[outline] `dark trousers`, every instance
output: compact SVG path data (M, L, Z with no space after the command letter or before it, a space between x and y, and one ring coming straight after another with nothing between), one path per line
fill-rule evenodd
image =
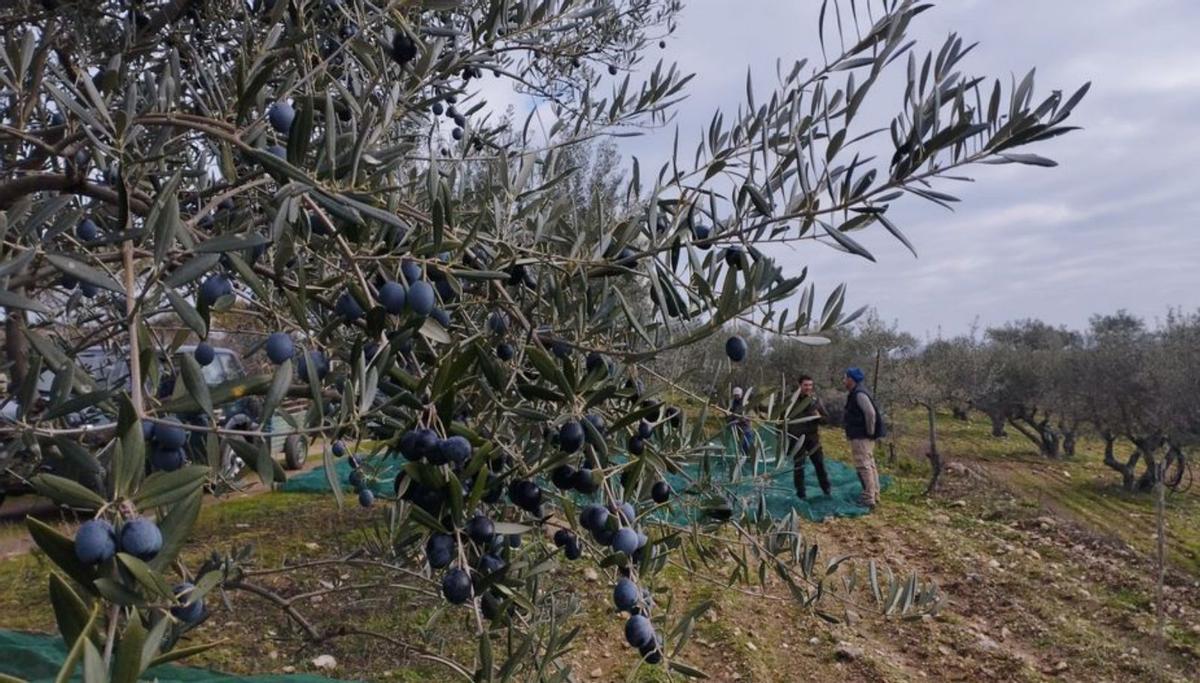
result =
M754 434L749 424L733 423L733 432L736 444L740 451L741 455L748 456L752 449Z
M830 484L826 470L823 449L818 440L809 447L807 442L794 459L794 469L793 476L794 484L798 497L805 498L806 494L804 479L805 459L811 460L815 470L820 488L825 495L829 495L831 490Z

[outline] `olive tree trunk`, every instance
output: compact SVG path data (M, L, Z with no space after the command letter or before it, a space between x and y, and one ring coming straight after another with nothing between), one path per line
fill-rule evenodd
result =
M1061 454L1062 435L1051 423L1049 415L1038 416L1038 410L1035 408L1031 410L1024 410L1008 417L1009 423L1036 446L1043 457L1058 459Z
M1183 482L1184 476L1188 470L1184 451L1175 443L1169 442L1167 446L1167 452L1164 458L1162 479L1166 487L1177 489Z
M1115 445L1117 437L1112 432L1106 432L1102 435L1105 442L1104 458L1103 462L1107 466L1121 474L1122 478L1122 488L1127 491L1133 491L1135 487L1136 475L1136 466L1141 457L1141 453L1137 446L1124 462L1117 459L1115 453Z
M1134 450L1124 461L1118 460L1114 452L1116 438L1111 432L1103 435L1105 442L1104 464L1122 475L1122 489L1132 492L1150 492L1167 473L1174 458L1173 450L1162 435L1140 436L1129 435L1125 437L1133 444ZM1160 461L1159 453L1166 445L1167 451ZM1139 463L1144 464L1140 476L1138 472ZM1175 478L1182 479L1182 472ZM1178 467L1182 470L1182 464Z
M1007 437L1006 426L1006 416L1001 412L989 412L988 414L991 424L991 436L997 438Z
M930 495L935 491L942 471L942 462L937 443L936 414L932 403L922 404L927 413L929 446L926 456L930 460L931 474L929 482L925 491L925 495Z
M1144 470L1135 485L1135 490L1142 492L1149 492L1153 490L1159 482L1162 463L1160 463L1155 450L1143 449L1143 459L1145 463Z
M1064 456L1070 458L1074 457L1076 453L1077 436L1075 429L1071 429L1062 431L1062 451Z

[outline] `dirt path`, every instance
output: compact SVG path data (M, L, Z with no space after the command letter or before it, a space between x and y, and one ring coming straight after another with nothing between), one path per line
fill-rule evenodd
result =
M868 557L885 562L898 574L913 572L936 581L945 600L938 616L911 621L879 618L873 611L831 603L829 609L845 621L831 626L798 608L780 581L769 576L764 590L755 585L722 589L682 576L671 582L671 600L685 605L707 597L716 605L697 625L694 638L679 655L717 680L760 681L1045 681L1049 680L1144 681L1195 681L1200 660L1200 583L1179 572L1170 577L1168 637L1164 646L1156 641L1151 603L1152 565L1145 556L1031 500L1013 495L985 469L958 467L946 475L941 493L932 499L913 497L888 501L871 516L810 525L811 538L821 543L821 561L851 553L861 565ZM601 610L579 638L585 644L571 657L582 680L626 681L630 670L614 616ZM598 585L587 599L605 600L606 585ZM716 577L733 567L728 565L710 570Z
M1114 548L1150 554L1154 551L1156 527L1152 495L1143 493L1131 493L1121 490L1108 470L1066 469L1075 464L1022 458L1009 460L979 460L973 462L974 466L985 471L989 479L1015 495L1035 499L1038 505L1054 515L1073 522L1079 527L1093 531L1098 538L1110 539ZM1197 490L1167 496L1166 520L1168 532L1166 540L1168 562L1180 571L1200 574L1200 549L1195 540Z
M959 476L949 476L939 498L910 506L900 515L884 508L864 521L839 520L823 527L838 552L854 550L867 556L886 557L897 565L918 571L938 580L947 597L943 617L911 629L894 629L892 624L864 621L865 641L896 645L887 658L949 680L1039 680L1056 675L1074 680L1185 680L1194 675L1199 649L1185 646L1200 629L1200 587L1193 578L1176 572L1169 578L1170 628L1181 636L1160 648L1153 635L1153 620L1148 598L1154 569L1147 558L1073 521L1006 492L1002 482L961 469Z

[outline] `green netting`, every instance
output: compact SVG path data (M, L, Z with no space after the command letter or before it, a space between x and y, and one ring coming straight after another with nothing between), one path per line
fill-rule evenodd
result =
M701 461L686 466L683 475L670 475L668 479L674 489L688 494L723 498L735 514L744 510L755 513L763 509L773 517L779 518L793 511L811 521L821 521L833 517L859 517L870 511L857 503L863 488L853 467L826 455L824 461L831 488L829 496L821 492L812 461L805 461L805 485L807 497L801 501L794 490L792 460L778 449L778 439L774 430L763 427L755 429L749 451L739 446L739 435L732 429L724 431L721 436L710 444L710 455ZM887 489L891 483L891 477L880 476L880 488Z
M66 648L60 636L47 634L0 630L0 673L18 677L33 683L53 683L66 656ZM318 676L298 674L284 675L237 676L205 669L166 664L148 670L140 680L154 680L160 683L226 682L263 683L328 683L335 680ZM82 681L82 675L80 670L70 681Z
M773 517L781 517L793 511L812 521L820 521L832 517L858 517L869 511L856 503L862 488L854 468L827 456L825 462L832 491L828 497L821 493L812 463L807 461L805 479L808 496L804 501L796 497L792 480L792 461L787 456L777 460L777 440L773 430L762 428L756 431L751 458L738 450L732 430L726 431L709 445L710 454L707 458L685 465L683 474L669 476L668 480L674 490L685 495L710 499L719 496L736 512L747 510L754 512L764 507ZM403 462L399 457L373 458L366 468L374 474L367 480L376 493L391 495L395 476ZM282 487L283 491L317 493L330 491L324 467L320 467L289 479ZM351 472L348 457L335 463L337 478L350 491L349 477ZM680 507L670 520L680 524L689 521L688 511ZM885 489L890 485L890 477L883 476L880 485Z
M378 494L392 495L394 478L403 464L403 460L391 457L387 458L378 457L368 460L367 469L373 474L367 480L371 488ZM330 489L324 466L290 477L280 489L287 492L308 493L328 493ZM335 464L337 480L343 483L344 490L349 491L354 490L349 481L351 470L348 458L341 458Z

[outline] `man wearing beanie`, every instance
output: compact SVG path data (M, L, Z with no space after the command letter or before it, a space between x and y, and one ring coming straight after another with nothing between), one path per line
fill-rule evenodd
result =
M853 461L863 487L863 492L858 501L860 505L872 509L878 504L879 490L879 480L874 455L875 440L885 435L882 416L864 385L864 372L855 366L845 371L844 385L848 392L844 415L844 427L846 436L849 442Z

